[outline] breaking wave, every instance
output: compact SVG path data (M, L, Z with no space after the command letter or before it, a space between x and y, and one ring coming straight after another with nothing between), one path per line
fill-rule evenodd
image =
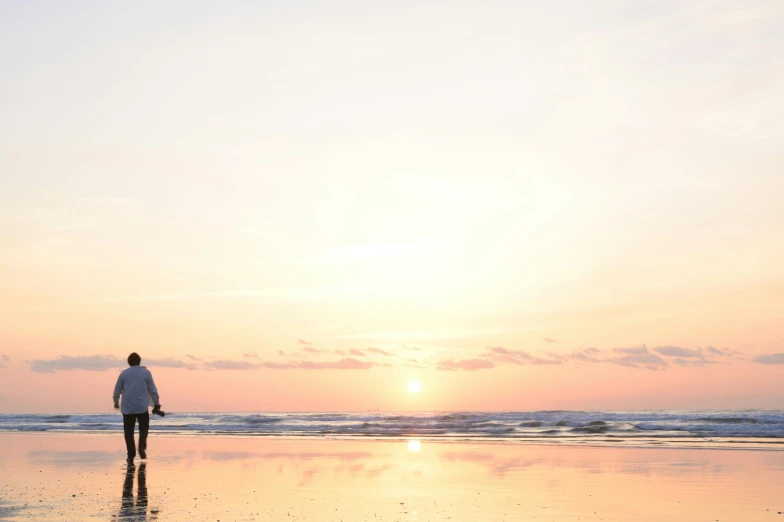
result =
M632 442L642 444L664 439L675 440L704 441L753 439L784 440L784 412L767 410L683 411L588 411L542 410L521 412L384 413L181 413L171 412L164 418L152 416L151 430L164 433L183 434L221 434L265 436L359 437L434 437L455 440L505 440L565 442L615 441L619 443ZM102 432L122 429L122 416L115 414L17 415L0 413L0 431Z
M760 421L754 418L742 417L703 417L696 420L703 422L722 424L758 424Z

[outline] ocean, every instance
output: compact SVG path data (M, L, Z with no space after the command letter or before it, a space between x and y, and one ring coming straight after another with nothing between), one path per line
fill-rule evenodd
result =
M775 445L784 444L784 410L620 411L581 411L543 410L510 412L392 413L186 413L169 412L165 417L151 416L151 432L179 434L347 438L383 438L387 439L430 438L460 441L497 441L548 443L642 445L756 444ZM0 414L0 431L25 432L105 432L122 431L122 418L119 413L96 414Z

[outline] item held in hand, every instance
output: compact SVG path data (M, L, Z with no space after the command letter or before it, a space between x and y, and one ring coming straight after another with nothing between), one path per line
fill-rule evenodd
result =
M159 405L155 405L152 411L152 413L160 416L163 417L165 416L165 412L161 410L161 406Z

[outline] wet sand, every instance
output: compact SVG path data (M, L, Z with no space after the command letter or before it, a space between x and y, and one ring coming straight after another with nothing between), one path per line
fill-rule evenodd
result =
M280 439L150 435L149 459L126 467L122 434L98 434L0 433L0 520L204 520L423 521L728 521L784 521L784 452L754 450L588 447L411 441Z

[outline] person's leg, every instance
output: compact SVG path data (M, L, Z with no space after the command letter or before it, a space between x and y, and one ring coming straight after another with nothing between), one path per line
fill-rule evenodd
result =
M136 455L136 451L134 437L134 429L136 422L137 415L133 414L123 414L124 435L126 444L128 459L133 459Z
M137 415L139 423L139 453L142 459L146 459L146 455L147 439L149 427L150 418L148 412Z

